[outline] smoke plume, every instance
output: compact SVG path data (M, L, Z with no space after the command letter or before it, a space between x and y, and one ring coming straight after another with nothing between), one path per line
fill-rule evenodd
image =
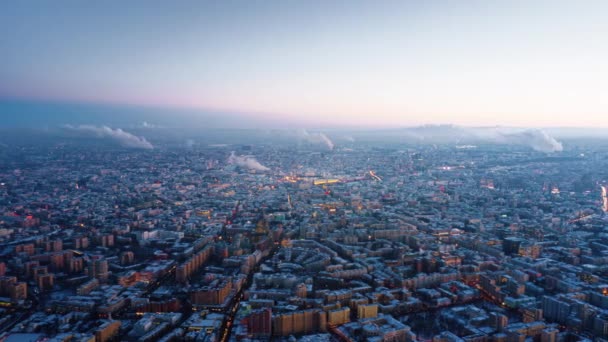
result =
M69 130L84 133L89 133L93 134L98 138L109 139L114 141L124 147L132 148L153 149L153 145L143 137L136 136L119 128L113 129L107 126L79 125L80 126L65 125L63 127Z
M230 155L228 159L228 163L252 170L261 171L267 171L270 169L259 162L252 156L237 156L233 150Z
M329 150L333 150L334 144L330 138L323 133L310 133L304 129L300 129L302 130L298 130L297 135L299 140L315 145L322 145L326 146Z
M536 129L530 129L524 131L506 134L502 135L508 144L523 145L530 147L536 151L548 153L562 151L563 149L562 144L542 130Z
M144 128L156 128L157 126L153 124L146 122L148 121L144 121L141 123L141 127Z
M541 129L523 129L503 127L464 127L448 125L428 125L426 126L416 127L404 129L401 134L404 139L421 143L427 143L431 144L438 143L471 144L487 143L492 144L525 146L529 147L536 151L547 153L563 151L563 147L561 143Z

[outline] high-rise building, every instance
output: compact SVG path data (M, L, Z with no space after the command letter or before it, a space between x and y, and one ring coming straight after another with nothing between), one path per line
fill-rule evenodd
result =
M64 253L60 252L55 252L50 255L50 259L51 269L55 271L62 271L64 267Z
M541 342L556 342L557 340L557 336L559 332L559 330L555 328L547 328L542 331L541 336Z
M346 307L344 308L331 310L327 312L327 321L329 325L335 326L344 324L349 322L350 320L350 308Z
M77 249L87 249L89 246L89 241L88 237L78 237L74 239L74 248Z
M0 277L0 293L5 294L8 292L9 285L15 284L17 282L17 278L13 276L2 276L4 277Z
M114 236L111 234L107 234L99 237L98 240L99 245L103 246L104 247L112 247L114 244Z
M34 267L32 271L33 271L33 277L36 282L38 281L38 279L40 276L48 274L48 267L46 266L36 266L38 267Z
M274 336L287 336L293 334L309 334L315 332L322 332L326 331L327 321L327 312L316 309L311 309L309 310L299 311L275 315L272 319L272 331Z
M68 268L70 273L80 273L84 268L84 260L81 256L76 258L70 259L68 262Z
M88 266L88 275L91 277L96 278L103 282L107 281L109 276L108 267L108 261L103 259L99 259L95 260L91 260Z
M45 274L38 276L37 281L38 287L41 291L45 291L50 290L53 288L54 284L54 274L50 273L49 274Z
M62 251L63 247L63 243L61 239L57 239L55 240L54 240L46 242L45 246L45 251L48 252L57 252Z
M268 308L253 311L247 318L247 329L248 333L254 337L269 337L272 332L272 309Z
M88 294L99 286L99 280L98 280L94 278L85 283L81 285L77 288L77 294L80 296L88 295Z
M498 313L493 313L491 314L493 326L498 332L503 332L507 326L508 324L508 318L506 315Z
M28 277L33 277L34 275L34 268L39 267L40 265L38 261L29 261L25 263L25 269L27 278Z
M105 342L110 340L118 334L121 325L121 321L108 321L103 324L99 327L95 333L95 342Z
M35 253L35 245L32 243L28 243L30 244L23 244L15 246L15 253L24 253L31 256L32 255Z
M378 313L378 304L366 304L362 305L358 305L357 310L357 317L360 319L377 317Z
M134 259L134 253L131 251L124 251L126 252L122 252L120 256L120 261L121 265L129 265L133 263Z
M25 300L27 297L27 283L23 282L18 282L10 286L9 290L9 294L12 300Z

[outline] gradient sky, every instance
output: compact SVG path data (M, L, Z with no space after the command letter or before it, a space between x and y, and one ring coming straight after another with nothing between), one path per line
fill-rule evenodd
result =
M105 1L0 1L0 97L5 99L52 100L231 111L265 119L275 118L308 124L393 126L441 123L468 125L558 126L608 126L608 1L515 0L445 1L291 1L287 0L199 1Z

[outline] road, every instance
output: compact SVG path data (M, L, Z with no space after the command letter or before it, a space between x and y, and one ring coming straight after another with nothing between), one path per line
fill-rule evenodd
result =
M226 320L222 330L220 341L222 342L226 342L230 336L231 331L233 324L233 322L243 297L243 291L249 288L254 274L259 270L259 266L274 255L278 249L277 245L273 245L273 248L270 252L265 258L261 259L259 264L248 274L247 278L240 291L236 293L230 306Z

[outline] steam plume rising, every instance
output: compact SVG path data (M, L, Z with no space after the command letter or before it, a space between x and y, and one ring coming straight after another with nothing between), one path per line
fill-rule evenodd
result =
M148 121L144 121L141 123L141 127L144 128L157 128L157 126L153 124L146 122Z
M329 150L333 150L334 144L330 138L323 133L310 133L304 129L300 129L297 133L299 139L311 144L318 145L322 145L326 146Z
M136 136L119 128L113 129L107 126L79 125L80 126L65 125L63 127L69 130L85 133L92 133L98 138L106 138L112 140L125 147L147 149L153 149L153 145L143 137Z
M530 129L523 131L509 134L505 134L504 137L508 143L518 145L525 145L530 147L536 151L548 153L562 151L563 149L562 144L542 130L536 129Z
M468 143L472 144L483 143L525 146L529 147L536 151L547 153L563 151L563 147L561 143L541 129L523 129L500 127L484 127L472 128L447 125L429 125L426 126L410 128L403 130L402 136L406 139L415 141L421 143L454 143L459 144Z
M270 169L257 161L254 157L250 156L237 156L233 150L230 155L228 159L228 163L252 170L263 171L267 171Z

